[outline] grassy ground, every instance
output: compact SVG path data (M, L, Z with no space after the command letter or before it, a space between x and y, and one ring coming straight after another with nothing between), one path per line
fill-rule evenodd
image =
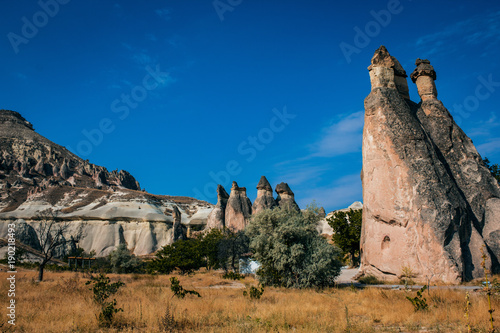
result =
M163 331L201 332L467 332L464 315L465 291L439 290L424 294L430 307L428 311L415 312L406 296L415 296L415 292L376 289L354 290L350 288L321 290L290 290L279 288L266 288L261 300L251 300L243 295L244 286L258 285L254 279L248 278L235 283L221 278L218 272L201 272L189 277L176 275L185 289L195 289L201 294L201 298L189 295L184 299L173 298L170 288L169 276L123 275L110 275L113 281L120 280L126 284L116 295L117 305L125 310L116 314L114 327L100 330L96 317L98 310L92 299L92 293L85 284L89 277L79 273L65 272L59 273L47 272L45 282L35 283L36 271L17 272L16 299L16 327L7 323L6 311L8 286L5 272L0 272L0 305L5 313L0 316L0 329L4 332L157 332ZM480 292L472 292L471 297L471 323L475 332L488 332L488 317L486 296ZM161 323L167 308L173 317L166 329ZM500 298L493 298L493 307L500 310Z

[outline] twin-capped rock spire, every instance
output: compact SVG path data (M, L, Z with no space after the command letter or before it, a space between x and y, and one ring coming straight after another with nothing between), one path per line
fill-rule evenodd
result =
M395 58L382 46L375 53L369 70L372 89L365 101L365 118L363 136L363 164L362 175L364 208L361 244L361 273L395 281L402 273L403 267L410 267L419 279L432 278L439 281L454 283L480 277L483 273L481 266L481 248L485 248L486 264L493 272L500 272L500 187L483 163L472 142L453 120L449 112L438 99L435 83L436 73L428 60L417 59L416 68L411 75L412 82L416 83L421 100L419 104L412 102L407 95L406 75Z
M294 194L286 183L281 183L277 185L276 190L278 197L274 200L272 188L265 176L262 176L257 186L257 197L253 205L247 196L245 187L239 187L237 183L233 181L230 196L221 185L218 185L217 192L218 200L217 204L208 217L207 222L206 229L219 228L219 229L228 228L232 230L243 230L249 222L252 215L266 209L273 209L278 207L286 209L300 210L294 199Z

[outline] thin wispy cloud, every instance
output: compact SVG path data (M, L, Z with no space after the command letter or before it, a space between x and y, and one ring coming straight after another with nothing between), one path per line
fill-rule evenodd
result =
M479 145L477 147L478 152L484 157L484 156L488 156L488 154L498 153L499 150L500 152L500 138L492 138L494 139L490 139L486 142Z
M303 164L296 164L298 165L293 165L288 168L286 173L281 176L281 179L291 185L295 186L310 182L312 180L320 178L322 174L329 170L328 166L323 166Z
M306 189L300 192L305 194L306 197L298 198L298 203L300 207L305 207L314 200L320 206L334 207L337 209L346 208L355 201L361 200L362 196L362 187L359 173L348 175L343 177L326 186L313 188L308 190Z
M500 43L500 11L490 13L475 16L466 20L460 21L448 26L437 32L420 37L415 43L416 47L422 49L422 54L425 58L435 54L448 54L457 52L459 48L463 48L464 45L474 46L483 45L486 50L494 44Z
M155 10L156 15L157 15L162 19L168 21L171 19L171 10L167 8L163 8Z
M323 130L323 134L320 140L311 147L313 157L332 157L355 152L360 152L362 144L362 133L364 122L364 111L359 111L346 116Z

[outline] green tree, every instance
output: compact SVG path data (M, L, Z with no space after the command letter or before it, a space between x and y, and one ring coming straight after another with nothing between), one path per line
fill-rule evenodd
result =
M188 274L204 266L205 262L203 259L201 241L200 239L190 239L186 240L179 240L171 245L165 246L155 254L156 258L154 258L150 264L150 270L165 274L169 274L175 269L179 269L182 274Z
M214 228L209 231L202 236L201 241L201 248L202 254L206 262L206 267L209 269L216 269L220 268L219 255L219 246L221 241L225 236L224 232L220 229Z
M262 265L257 274L261 284L271 286L279 286L296 288L319 287L334 286L334 280L340 273L341 263L338 259L340 250L331 245L317 233L316 226L320 219L317 213L309 209L303 212L298 212L290 210L275 209L273 210L264 210L253 216L246 230L247 234L250 238L250 247L254 254L254 258Z
M249 251L249 246L250 240L244 231L235 232L228 229L225 229L224 237L221 240L218 247L218 256L219 266L224 269L226 273L228 272L230 267L233 271L237 271L237 264L241 256Z
M496 178L499 183L500 183L500 166L497 164L492 164L494 165L489 164L491 163L487 157L486 156L483 160L483 161L485 165L490 171L492 175Z
M109 259L114 273L138 273L143 271L143 262L129 251L125 243L122 243L110 254Z
M353 210L351 209L347 212L339 211L335 212L333 216L326 219L328 223L332 228L333 230L332 241L342 250L344 255L348 254L351 266L356 266L359 262L360 239L361 235L362 215L362 210Z

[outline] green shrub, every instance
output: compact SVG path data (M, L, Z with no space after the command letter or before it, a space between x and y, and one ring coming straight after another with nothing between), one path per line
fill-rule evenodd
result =
M193 290L187 290L183 288L180 284L180 282L176 277L172 277L170 278L171 284L171 290L177 298L183 299L187 294L192 294L201 297L201 295L197 292Z
M112 323L112 319L114 314L120 311L124 310L120 308L116 308L117 301L114 298L112 301L108 301L109 297L117 292L119 288L125 285L124 283L120 281L111 284L109 277L102 273L98 277L91 276L90 280L86 282L86 285L93 284L93 287L89 289L92 290L94 295L93 296L94 301L101 307L101 311L98 317L99 327L110 327Z
M109 255L109 259L112 269L113 273L144 273L144 266L143 262L129 251L126 244L122 243Z
M425 297L423 297L423 294L427 287L425 284L417 293L416 297L412 297L406 296L407 299L411 302L414 307L414 310L417 311L427 310L428 309L428 305Z
M171 273L175 269L179 269L182 274L189 274L199 269L204 266L204 259L203 261L201 242L199 239L190 239L186 240L181 240L177 241L171 245L164 246L161 250L156 253L156 257L150 262L149 271L167 274Z
M250 299L260 299L264 292L264 288L261 284L260 288L257 288L253 286L250 287L249 291L246 290L242 292L245 297L249 295Z
M377 279L375 276L371 275L367 275L358 279L358 282L363 284L372 285L383 284L384 282Z

